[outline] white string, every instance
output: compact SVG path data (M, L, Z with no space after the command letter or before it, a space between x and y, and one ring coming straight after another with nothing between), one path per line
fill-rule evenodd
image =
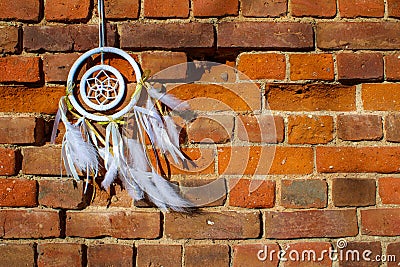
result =
M104 4L104 0L98 0L98 6L99 24L99 47L102 48L105 46L105 19ZM101 64L104 64L104 54L102 51L101 56Z

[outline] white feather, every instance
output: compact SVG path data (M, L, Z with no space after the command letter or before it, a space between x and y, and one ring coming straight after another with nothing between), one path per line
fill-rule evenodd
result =
M170 108L174 110L185 110L189 108L189 105L185 102L183 102L177 98L171 95L164 93L159 92L155 89L154 88L150 88L148 89L148 93L152 98L156 99L164 104Z
M143 171L147 171L149 168L149 163L148 163L146 155L145 155L143 146L138 140L134 139L126 139L127 149L128 154L129 158L129 165L135 169Z
M167 115L163 117L164 119L168 134L173 145L174 145L177 147L179 147L179 133L177 127L177 126L173 120L170 116Z
M108 169L101 184L103 188L104 188L107 190L109 189L111 185L114 181L117 176L118 172L118 162L117 160L113 158L109 167L108 168Z

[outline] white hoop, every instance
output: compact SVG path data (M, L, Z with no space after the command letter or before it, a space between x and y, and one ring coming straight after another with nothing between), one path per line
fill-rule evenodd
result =
M111 47L100 47L88 51L78 58L78 59L72 66L67 79L68 91L69 89L68 95L69 99L75 110L83 116L89 119L96 121L107 121L119 119L127 113L134 107L138 100L140 93L136 96L132 98L130 102L120 111L110 116L92 114L83 109L77 101L73 93L73 87L70 85L74 84L74 80L77 72L82 63L88 58L94 54L109 53L115 54L120 56L129 62L133 69L136 77L136 81L139 82L141 79L141 73L138 65L135 61L129 54L124 51L117 48ZM87 77L94 72L93 70L97 68L97 70L103 69L105 65L98 65L93 67L86 72L83 77L81 81L81 87L82 85L82 81L87 80L83 78ZM115 69L111 72L116 76L119 81L121 79L114 73L115 71L121 76L122 82L123 80L122 75L114 67L109 66L107 67L112 67L108 70ZM112 102L114 106L113 107L119 103L123 96L121 94L121 99L117 101L115 100ZM96 110L105 111L97 108L100 105L95 105L97 106ZM106 111L112 107L105 109ZM86 101L91 102L90 99ZM122 84L125 86L124 81ZM86 104L88 103L83 99Z

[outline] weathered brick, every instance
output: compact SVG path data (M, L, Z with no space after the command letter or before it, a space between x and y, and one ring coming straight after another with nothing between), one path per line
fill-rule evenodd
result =
M185 252L184 259L186 267L209 266L229 266L229 246L224 244L218 244L214 245L191 245L185 246Z
M268 84L266 90L267 103L272 110L304 111L317 111L321 110L334 111L351 111L356 109L356 93L354 85L351 87L339 85L321 85L313 84L315 85L272 84Z
M57 146L44 146L42 147L27 147L23 148L22 152L23 154L22 171L24 174L33 175L58 175L65 173L61 167L62 166L61 157L61 147Z
M120 184L115 183L110 186L110 189L107 191L102 189L98 184L94 185L89 184L88 188L88 192L86 193L85 197L94 195L94 198L90 200L90 206L113 207L119 207L130 208L133 201L129 194Z
M59 211L53 210L36 209L22 210L2 209L4 210L0 210L0 237L5 239L14 238L35 238L60 237L60 224Z
M234 120L233 116L229 115L201 115L194 120L195 121L190 122L186 130L187 131L188 141L194 143L225 143L230 141L233 136Z
M381 116L375 115L339 115L337 123L337 133L339 138L343 140L355 141L370 140L379 140L383 137L382 120Z
M81 244L69 243L40 243L37 248L38 255L37 264L38 267L52 266L56 267L71 266L82 266L83 258L83 249Z
M54 52L81 51L85 51L96 47L99 35L98 32L98 26L96 25L74 24L76 25L63 25L41 26L35 25L23 27L24 36L23 45L24 49L29 52L45 51ZM107 25L107 46L115 46L115 30L113 26Z
M248 17L279 17L287 13L287 1L285 0L241 0L241 7L243 16Z
M104 2L105 10L105 15L107 19L137 19L139 16L139 0L108 0Z
M288 117L288 142L291 144L325 144L330 142L333 138L333 117L329 116L299 115L293 115Z
M316 152L316 163L318 172L327 173L339 173L343 172L352 173L366 173L370 172L385 173L395 173L400 172L399 165L400 167L400 155L399 157L400 149L397 147L317 147Z
M182 52L175 52L155 51L150 52L143 52L141 55L141 62L142 60L141 68L144 70L149 70L154 79L170 78L172 77L175 79L185 78L185 76L181 75L180 72L186 72L186 67L184 63L187 63L187 58L186 53Z
M44 120L40 118L30 117L0 117L0 143L5 144L38 144L42 142L44 137L44 133L45 129Z
M313 30L311 24L303 23L279 22L223 22L218 25L217 37L218 47L227 48L241 47L248 48L279 49L311 49L314 47ZM246 39L242 37L246 35Z
M144 3L144 16L150 18L187 18L189 15L189 0L182 0L178 1L170 0L161 1L153 0L145 0Z
M87 258L88 266L134 266L134 257L133 248L131 245L111 244L98 244L94 245L88 245Z
M229 16L229 15L233 16L237 16L239 11L239 0L194 0L192 8L193 8L193 13L195 17L214 17Z
M289 7L293 16L298 17L307 17L307 16L324 18L329 17L334 17L336 14L336 1L334 0L315 1L311 0L292 0Z
M395 54L386 55L384 58L385 68L385 75L387 80L390 81L395 81L400 80L400 71L397 67L400 63L400 54L397 53Z
M142 23L138 23L134 24L130 23L126 23L119 25L119 27L121 48L126 49L151 48L168 48L172 49L185 48L189 48L212 47L214 42L214 34L213 25L206 23L183 23L179 24L173 23L158 24Z
M371 80L376 81L383 80L384 72L384 67L383 58L382 54L378 53L361 53L357 54L351 53L341 53L337 55L337 59L338 79L341 81L354 81Z
M381 243L377 241L378 242L348 242L345 248L339 250L344 256L341 258L339 258L339 262L340 266L348 267L359 266L371 267L374 266L381 266L381 262L376 258L382 255L382 250Z
M1 40L0 41L0 53L16 53L20 52L19 27L10 26L6 26L8 27L0 27L0 36L2 36Z
M47 54L43 55L43 68L46 82L66 82L69 71L73 64L79 57L81 55L74 53L70 53L68 54Z
M218 173L221 175L256 175L275 174L308 174L313 172L313 150L309 147L274 147L260 146L242 147L234 146L232 147L222 147L218 148Z
M286 71L286 60L284 54L270 53L259 53L257 54L240 54L239 60L237 68L241 72L239 78L244 80L249 79L253 80L260 79L272 79L281 80L285 79Z
M343 18L369 17L384 17L385 7L384 1L380 0L338 0L338 4L340 15Z
M365 110L393 111L400 111L400 84L389 83L387 84L362 84L362 94L363 106Z
M315 179L309 180L297 179L295 180L282 180L281 189L281 205L286 208L322 208L326 207L327 203L327 184L325 180L319 180Z
M54 114L57 112L59 100L61 97L65 95L65 87L47 87L35 88L23 86L0 86L0 112L33 112L49 114Z
M226 198L227 192L226 182L224 178L212 179L206 178L208 179L185 179L179 182L181 191L184 198L188 200L197 207L206 207L223 206L225 202Z
M3 175L8 176L17 174L19 165L18 158L19 154L14 149L8 148L0 148L0 175Z
M382 204L400 204L400 179L396 178L388 177L383 177L385 178L380 178L378 181L379 195L381 199Z
M157 266L174 267L178 267L182 266L181 263L182 253L182 249L181 245L165 245L161 244L157 245L143 244L137 245L137 257L136 266L140 267L149 266Z
M285 129L283 118L279 116L273 116L269 114L262 114L258 115L250 114L244 115L239 115L236 120L237 129L236 132L237 136L240 140L245 141L259 143L281 143L284 139L284 127Z
M0 73L3 73L0 77L0 82L6 82L29 83L36 83L41 80L40 59L39 57L14 56L13 56L6 57L0 58Z
M398 242L394 242L396 243L389 243L387 246L386 252L387 262L387 266L390 267L394 267L399 266L400 262L400 243Z
M324 50L335 49L375 49L380 50L385 49L396 49L400 44L400 25L395 22L322 22L317 24L317 47Z
M358 232L357 218L355 209L348 209L344 210L313 210L289 212L279 212L271 211L265 212L265 233L267 238L285 239L300 238L323 237L335 237L356 236Z
M35 266L35 253L33 244L18 244L4 243L0 243L0 254L2 258L1 265L6 266Z
M134 212L128 210L124 211L67 211L66 222L66 236L91 237L109 236L117 238L128 238L132 239L139 238L153 239L159 237L160 233L160 213L156 212ZM86 227L82 227L82 225L86 225Z
M37 182L33 180L19 179L5 179L3 177L0 181L0 207L33 207L37 206Z
M287 253L288 257L284 257L288 260L285 263L285 267L293 267L324 266L328 267L332 266L332 259L328 256L327 252L332 250L331 244L327 242L301 242L297 243L290 243L283 247Z
M190 215L186 214L169 213L165 214L165 234L168 238L177 239L183 239L187 238L196 239L236 239L257 238L260 234L260 216L259 212L245 212L224 211L220 212L205 212Z
M370 208L372 209L361 210L361 231L363 235L378 236L396 236L400 235L400 225L397 223L400 219L400 209L396 208Z
M270 208L274 206L275 202L275 181L270 181L251 179L229 179L229 205L231 206L247 208Z
M400 17L400 3L396 0L389 0L387 1L388 9L388 13L390 17L396 17L396 18Z
M264 244L243 244L233 245L232 267L242 267L246 266L259 267L277 267L279 262L278 255L279 248L278 244L274 243L268 243ZM261 260L257 257L260 256Z
M354 178L356 179L348 178L339 178L333 179L332 186L332 194L333 202L335 206L343 207L348 206L368 206L376 204L376 185L374 179L364 179Z
M334 80L334 67L333 58L332 54L291 54L289 59L290 63L290 78L292 81L301 80Z
M58 21L71 22L84 21L88 19L91 11L90 7L91 5L90 1L74 0L65 1L59 0L47 0L45 6L45 17L47 21Z
M83 193L83 189L84 185L83 182L77 182L73 180L69 179L70 180L39 180L39 193L38 198L40 205L41 205L53 208L76 209L82 208L86 205L85 198Z
M38 22L40 17L40 6L41 0L30 0L18 1L0 0L0 20L8 20L27 21Z
M187 102L190 106L192 110L209 111L255 111L261 109L261 92L259 87L253 83L238 83L216 84L198 84L194 83L190 84L177 85L173 87L167 88L167 92L182 100Z

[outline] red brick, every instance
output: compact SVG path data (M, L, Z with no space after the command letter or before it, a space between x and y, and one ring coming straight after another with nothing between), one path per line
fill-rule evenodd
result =
M334 17L336 14L336 0L311 1L313 0L292 0L290 3L291 14L296 17L307 17L307 16L324 18L329 17Z
M30 0L18 1L0 0L0 20L8 20L27 21L38 22L40 15L40 6L41 0Z
M334 205L339 207L352 206L368 206L376 204L376 185L374 179L366 179L354 178L356 179L348 178L339 178L333 179L332 186L332 196Z
M237 129L236 132L237 136L240 140L245 141L259 143L278 143L283 142L284 138L284 127L285 129L283 118L279 116L273 116L269 114L262 114L258 115L250 114L244 115L239 115L236 120Z
M271 147L261 146L241 147L236 146L232 147L222 147L218 148L218 173L221 175L247 175L284 174L308 174L313 172L313 152L312 148L306 147Z
M287 257L284 257L289 261L285 262L285 267L293 267L324 266L328 267L332 266L332 258L330 258L328 252L332 250L331 244L327 242L302 242L300 243L291 243L286 245L285 249Z
M61 157L61 147L57 146L44 146L42 147L27 147L23 148L23 152L22 173L30 175L55 175L59 176L63 173L65 173L61 167L62 166Z
M387 83L389 84L362 84L362 94L363 106L365 110L393 111L400 111L400 84L393 84Z
M0 41L0 53L16 53L20 52L19 27L10 26L6 26L8 27L0 27L0 36L2 36L2 38Z
M239 0L193 0L193 13L195 17L214 17L229 16L229 15L233 16L237 16L239 11Z
M237 47L252 48L275 49L313 49L314 45L313 32L312 25L305 23L277 22L223 22L218 25L217 37L218 35L218 47L225 48L232 48ZM246 39L242 37L246 35Z
M6 179L2 178L0 181L0 207L33 207L37 206L37 182L33 180L19 179Z
M388 177L383 177L385 178L380 178L378 181L379 195L381 199L382 204L400 204L400 179L396 178Z
M140 267L151 266L179 267L183 265L181 263L182 253L182 249L181 245L165 245L161 244L157 245L141 244L137 246L137 259L136 266Z
M20 210L4 209L0 211L0 237L5 239L16 238L35 238L60 237L60 224L59 211L51 210L38 209Z
M65 1L59 0L47 0L45 6L45 16L47 21L62 21L71 22L84 21L88 19L91 11L90 6L91 5L90 1L74 0Z
M379 140L383 138L382 120L381 116L375 115L339 115L337 125L337 133L339 138L343 140L355 141L372 140Z
M168 88L167 91L179 99L187 102L192 110L209 111L255 111L261 109L261 92L259 87L253 83L237 83L215 84L198 84L194 83L192 84L188 84L178 85Z
M76 25L63 25L41 26L35 25L23 27L24 38L23 45L24 49L29 52L45 51L54 52L81 51L85 51L96 47L98 43L98 26L96 25L74 24ZM113 26L108 25L106 30L107 32L107 46L115 46L115 30Z
M4 243L0 243L0 254L2 257L1 265L6 266L35 266L35 253L33 244L20 244Z
M246 80L247 79L255 80L260 79L272 79L281 80L285 79L286 71L286 62L285 55L281 54L273 53L260 53L258 54L243 54L239 56L238 70L244 75L240 75L240 79Z
M3 73L0 77L0 82L6 82L29 83L35 83L41 81L41 71L39 66L41 58L37 57L12 56L11 56L7 57L0 58L0 73Z
M155 51L150 52L142 52L141 57L142 62L141 66L143 70L149 70L151 75L153 79L184 79L186 76L187 66L186 68L187 58L186 53L182 52L175 52Z
M398 54L393 54L387 55L384 57L385 67L385 75L387 80L390 81L395 81L400 80L400 71L397 67L400 63L400 54L396 53Z
M233 116L229 115L199 115L195 120L191 122L187 128L188 141L194 143L225 143L230 142L233 136L234 120Z
M108 236L126 239L126 238L133 239L140 238L153 239L159 237L160 233L160 213L156 212L135 212L127 210L122 211L67 211L66 226L66 235L68 236L89 237L87 238L95 237ZM81 225L87 225L84 227Z
M317 147L316 152L317 172L328 173L339 173L343 172L352 173L366 173L370 172L385 173L396 173L400 171L399 167L400 163L400 155L399 157L400 149L397 147Z
M283 239L322 237L335 237L356 236L358 232L357 218L355 209L347 209L345 210L313 210L289 212L279 212L271 211L265 212L265 230L266 238Z
M28 117L0 117L0 144L39 144L43 141L45 128L44 121L42 118Z
M105 15L107 19L137 19L139 16L139 0L106 0L104 4L105 8Z
M348 242L345 248L339 250L339 255L341 252L343 256L341 259L339 256L339 262L340 266L346 267L361 266L369 267L376 266L381 266L380 258L376 258L382 256L382 250L381 243L377 241L378 242Z
M324 144L328 143L333 140L333 118L330 116L325 116L301 115L297 116L293 115L288 117L288 143L293 144Z
M390 267L394 267L399 266L400 260L400 243L398 242L394 243L389 243L387 246L386 252L387 266Z
M166 213L165 216L165 234L167 238L176 239L184 239L188 238L195 239L237 239L258 238L260 234L260 216L259 212L245 212L224 211L220 212L205 212L190 215L188 214Z
M171 0L160 1L156 0L145 0L144 3L144 16L150 18L187 18L189 15L189 0L181 0L177 1Z
M290 79L294 81L297 80L334 80L334 67L333 58L332 54L290 54Z
M383 17L385 10L385 5L383 0L340 0L338 1L340 16L343 18L370 17Z
M229 266L229 246L223 244L217 245L189 245L185 247L185 254L184 259L186 267L207 266Z
M285 84L268 84L266 90L266 95L269 106L272 110L304 111L318 111L322 110L333 111L351 111L356 109L356 93L354 85L351 87L339 85L331 85L313 84L309 85Z
M171 23L160 24L140 23L135 24L129 23L119 24L119 28L121 48L126 49L151 48L165 48L169 49L188 48L212 47L214 43L214 34L213 25L206 23L179 23L181 24Z
M262 0L241 0L241 7L243 16L248 17L279 17L287 13L287 0L266 0L268 1Z
M34 88L23 86L0 86L0 112L33 112L49 114L54 114L57 112L59 100L61 97L65 95L65 87L48 87Z
M315 179L309 180L297 179L295 180L282 180L281 189L281 205L286 208L322 208L326 207L327 203L327 184L325 180L319 180Z
M97 245L89 245L88 247L87 256L88 266L130 266L134 266L134 261L133 248L131 245L109 244L99 244Z
M83 193L84 185L83 181L78 183L73 180L70 179L66 180L39 180L39 201L40 205L41 205L53 208L76 209L79 209L84 207L86 203L85 201L85 195ZM86 197L89 197L89 192L88 194Z
M232 267L243 267L247 266L258 267L277 267L279 262L278 255L279 248L278 244L273 244L268 243L264 244L243 244L233 245ZM261 259L260 261L259 256ZM262 259L265 258L265 260Z
M72 53L70 54L47 54L43 55L43 66L45 77L45 82L66 82L69 71L75 61L79 58L79 54Z
M8 176L17 174L19 165L18 158L18 154L14 149L8 148L0 148L0 175L3 175Z
M400 3L396 0L389 0L387 1L388 9L388 13L390 17L396 17L396 18L400 17Z
M229 190L230 194L229 199L229 205L231 206L247 208L270 208L274 206L275 202L275 182L273 181L258 180L252 179L229 179Z
M40 243L37 248L38 253L37 266L39 267L52 266L56 267L71 266L82 266L83 258L83 249L81 244L67 243Z
M204 179L189 179L187 178L179 182L181 191L184 198L188 200L197 207L208 207L223 206L225 202L227 194L226 182L224 178L213 179L208 178Z
M351 80L382 80L384 73L383 56L379 53L362 53L358 54L350 53L339 53L337 57L338 79L342 81Z
M378 236L396 236L400 235L400 224L397 223L400 219L400 209L396 208L373 208L371 209L361 210L361 231L363 235Z
M324 50L327 49L375 49L379 50L386 49L396 49L400 44L400 25L395 22L322 22L317 24L316 37L317 35L317 47Z

